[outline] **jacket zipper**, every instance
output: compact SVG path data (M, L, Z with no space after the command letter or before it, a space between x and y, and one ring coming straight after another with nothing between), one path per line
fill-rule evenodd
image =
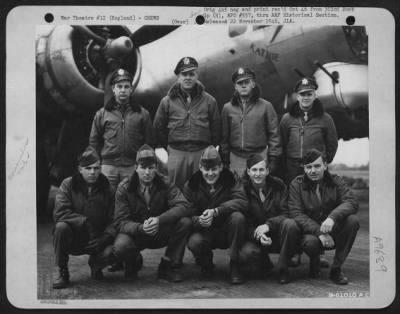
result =
M125 122L124 124L125 120L124 122L125 115L122 115L122 121L121 119L122 125L121 123L122 133L122 138L123 144L121 152L121 159L122 159L124 154L125 148Z
M304 134L304 127L303 122L300 130L300 158L303 158L303 150Z
M241 126L241 149L244 149L244 121L243 123L244 119L244 111L242 108L241 122L240 120Z

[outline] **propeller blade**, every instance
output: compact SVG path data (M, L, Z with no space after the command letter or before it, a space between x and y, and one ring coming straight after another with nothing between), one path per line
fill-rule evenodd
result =
M139 47L149 43L158 39L168 34L176 29L181 26L174 26L164 25L160 26L154 25L146 25L148 26L143 26L141 27L132 34L131 34L130 38L136 47Z
M83 35L87 36L92 39L98 44L102 46L102 47L106 44L107 40L104 38L96 34L92 31L86 26L80 25L72 25L72 27Z
M284 25L281 25L277 26L273 35L270 41L271 44L275 39L281 30L283 26Z
M111 89L110 83L111 77L115 69L113 69L113 70L109 72L105 78L104 83L104 105L106 105L110 100L113 96L112 87Z

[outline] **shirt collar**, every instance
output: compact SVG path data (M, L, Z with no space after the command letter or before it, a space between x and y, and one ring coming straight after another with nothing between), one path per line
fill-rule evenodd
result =
M140 192L143 193L147 187L148 189L149 187L149 191L151 191L153 186L153 184L149 185L146 185L140 184L139 187Z

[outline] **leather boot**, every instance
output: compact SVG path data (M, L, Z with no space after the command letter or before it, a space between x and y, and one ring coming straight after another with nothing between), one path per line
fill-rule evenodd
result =
M348 283L348 278L345 276L344 275L340 268L332 268L330 272L330 278L335 284L342 285L347 285Z
M182 275L180 273L178 269L172 267L171 261L168 260L164 258L162 258L158 268L158 278L167 280L171 282L179 282L183 281Z
M279 272L279 278L278 282L281 284L286 284L290 282L291 280L290 274L288 269L281 269Z
M125 278L127 278L129 280L134 280L138 278L138 271L142 268L143 264L143 257L141 253L138 253L134 261L129 260L125 260Z
M138 272L132 264L133 263L126 263L125 268L125 275L124 275L127 280L136 280L138 277Z
M102 265L100 260L94 255L90 255L88 262L90 268L91 274L91 278L94 280L102 280L103 278L102 268L106 266L104 265Z
M213 255L212 251L208 253L200 256L195 256L195 258L196 264L200 266L201 268L201 272L202 276L208 278L212 276L213 274L214 267L213 260Z
M96 269L91 267L91 278L94 280L103 280L103 274L101 269Z
M230 279L232 284L240 284L244 282L244 279L238 263L232 262L230 264Z
M67 266L63 267L59 267L59 272L58 276L53 282L53 288L56 289L61 289L66 288L69 284L69 271Z
M320 275L320 258L319 254L318 254L314 256L310 256L309 275L310 278L318 278Z

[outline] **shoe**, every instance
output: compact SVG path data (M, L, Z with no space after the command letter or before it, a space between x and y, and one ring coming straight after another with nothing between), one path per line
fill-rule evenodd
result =
M347 285L348 283L348 279L349 278L345 277L340 268L332 268L330 272L330 278L335 284L342 285Z
M127 264L126 268L125 266L125 271L124 276L126 280L134 281L135 280L138 278L138 272L134 267L134 265L131 265Z
M91 278L95 280L101 280L105 277L103 277L102 269L107 266L110 262L103 259L101 259L93 255L92 254L89 258L88 263L90 268L91 274ZM114 261L114 259L111 260Z
M321 254L320 257L320 267L323 268L329 268L330 265L327 259L324 254Z
M117 264L124 264L125 266L125 273L124 275L127 280L136 280L138 277L138 271L142 268L143 264L143 257L141 253L138 253L135 260L133 261L129 259L130 260L125 260L124 263L120 262L114 263Z
M108 268L109 273L110 272L114 272L119 271L124 269L124 266L122 261L119 261L114 263Z
M177 268L173 268L170 261L163 258L162 258L158 268L158 277L159 279L163 279L172 282L179 282L183 281L182 275L180 273Z
M239 266L237 263L232 263L231 261L230 268L230 280L232 284L240 284L244 282L244 279Z
M301 254L297 254L293 256L289 263L289 267L298 267L301 263Z
M280 270L279 273L279 280L278 280L280 284L286 284L290 282L291 281L290 274L288 270Z
M67 267L60 267L59 270L59 275L53 282L53 289L61 289L66 288L69 284L69 271Z
M202 277L204 277L209 278L213 276L214 272L214 264L209 264L211 265L207 265L201 266L201 273Z
M136 271L138 271L142 268L143 264L143 257L141 253L139 253L136 258L136 260L133 265L134 269L136 269Z
M309 275L310 278L318 278L320 275L320 257L321 256L318 255L310 257Z
M199 256L195 256L195 263L200 266L202 276L207 277L211 277L213 274L214 267L213 260L213 256L212 251L211 253L204 255Z

